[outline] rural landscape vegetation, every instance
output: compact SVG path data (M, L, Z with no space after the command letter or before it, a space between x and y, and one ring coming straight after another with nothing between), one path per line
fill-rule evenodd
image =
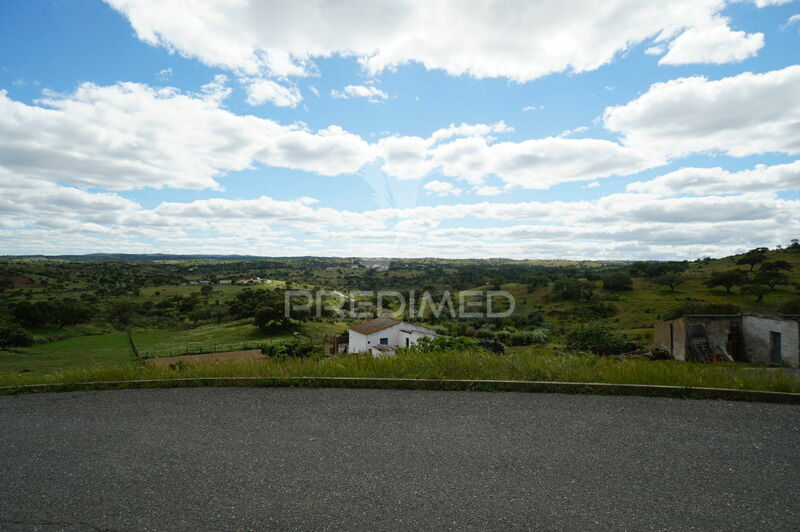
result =
M684 261L619 261L406 259L378 260L351 258L269 258L224 256L110 255L6 257L0 260L0 385L200 376L317 376L540 380L705 386L780 391L800 391L798 380L760 365L737 361L713 364L678 362L652 348L653 323L689 314L800 313L800 243L794 240L776 248L759 247L735 256ZM325 344L360 320L329 313L298 312L286 317L286 291L332 292L347 297L356 291L428 292L436 303L447 292L505 290L514 296L513 314L502 318L458 318L427 308L419 316L395 315L435 329L440 336L379 360L364 354L330 353ZM221 359L212 364L185 355L254 351L265 353L264 360ZM359 308L377 313L369 301L359 301ZM169 364L152 363L168 357Z

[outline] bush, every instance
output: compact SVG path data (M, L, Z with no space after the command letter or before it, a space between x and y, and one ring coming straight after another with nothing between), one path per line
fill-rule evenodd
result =
M416 344L408 348L411 352L441 352L453 350L460 351L470 350L475 348L476 342L470 338L462 337L454 337L441 336L437 337L421 337Z
M547 342L548 330L541 328L529 331L499 331L494 334L493 339L496 341L501 342L507 345L518 346L523 346Z
M606 290L633 290L633 285L631 277L627 274L623 273L614 273L607 276L603 281L603 288Z
M599 323L594 323L584 328L571 331L567 336L567 347L572 350L583 351L589 351L601 355L608 355L617 354L634 347L622 337L612 332L606 327Z
M779 308L781 312L787 314L800 314L800 298L794 299L787 302Z
M680 318L686 315L705 314L737 314L741 313L741 308L733 304L719 304L690 298L683 301L677 306L665 313L664 320L671 320Z
M294 339L283 342L278 342L270 344L262 348L261 353L267 356L277 358L306 358L316 354L322 354L322 349L311 341L302 339Z
M495 340L487 339L482 339L477 341L476 345L481 348L488 350L495 354L500 355L504 354L505 350L505 347L502 343Z
M9 347L18 347L31 346L33 342L33 336L28 330L18 325L11 325L6 327L0 328L0 349L5 349Z

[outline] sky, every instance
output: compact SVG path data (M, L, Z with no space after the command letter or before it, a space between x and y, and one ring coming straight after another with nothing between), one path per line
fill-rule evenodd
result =
M300 256L676 260L722 256L760 246L784 245L800 235L800 2L788 0L503 0L324 0L285 2L269 0L0 0L0 254L162 253Z

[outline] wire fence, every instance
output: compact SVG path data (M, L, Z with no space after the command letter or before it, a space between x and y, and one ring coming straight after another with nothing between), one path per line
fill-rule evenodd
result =
M301 334L293 337L284 337L247 342L225 342L199 343L201 342L178 344L167 348L155 349L136 349L131 335L130 338L131 345L137 359L162 358L180 356L255 350L260 350L269 345L297 338L306 339L323 346L328 340L328 335L307 335Z

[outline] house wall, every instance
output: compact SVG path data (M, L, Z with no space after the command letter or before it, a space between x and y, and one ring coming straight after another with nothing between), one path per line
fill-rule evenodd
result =
M358 353L370 351L371 346L380 344L380 338L388 338L388 345L393 346L398 346L400 327L402 321L395 325L373 333L364 335L349 329L349 340L348 353Z
M686 329L686 323L684 318L673 320L673 349L672 353L675 360L686 361L687 346Z
M654 326L654 343L656 348L664 350L668 352L674 356L673 349L673 337L675 322L680 321L681 320L673 320L656 323Z
M367 351L367 337L364 335L349 329L348 353L356 353L363 352Z
M413 345L423 336L431 336L436 333L427 328L403 322L400 322L395 325L368 335L364 335L349 329L349 338L348 353L354 353L369 352L372 346L379 344L381 338L388 338L388 345L396 347L405 347L406 343L406 338L409 338L409 345Z
M754 362L771 363L770 342L770 332L777 332L781 334L781 352L783 363L795 368L800 366L800 334L797 321L772 317L742 316L742 332L747 360Z

